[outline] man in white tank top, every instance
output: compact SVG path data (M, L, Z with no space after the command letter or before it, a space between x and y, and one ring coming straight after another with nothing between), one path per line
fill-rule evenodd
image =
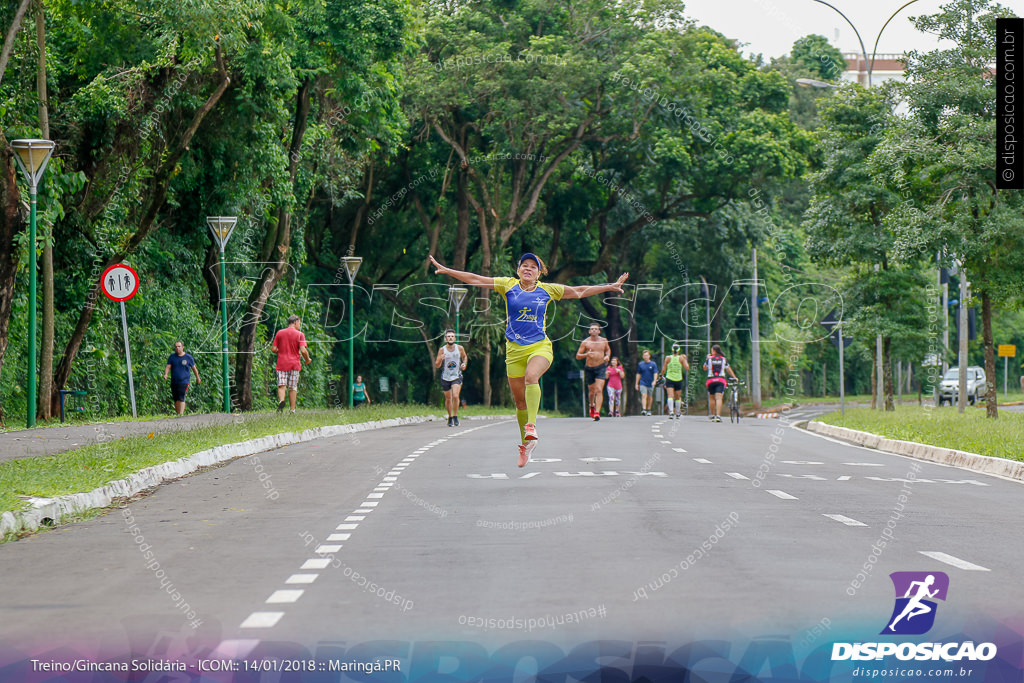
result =
M445 397L446 408L448 415L448 427L459 426L458 413L462 381L462 372L467 366L468 358L464 349L456 343L456 332L449 328L445 333L445 345L440 348L434 362L435 368L441 369L441 384Z

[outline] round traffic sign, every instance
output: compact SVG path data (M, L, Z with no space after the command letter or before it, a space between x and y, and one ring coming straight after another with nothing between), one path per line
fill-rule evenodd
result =
M101 285L104 293L110 300L121 302L129 300L137 293L139 286L139 278L135 270L124 263L112 265L105 270L101 277Z

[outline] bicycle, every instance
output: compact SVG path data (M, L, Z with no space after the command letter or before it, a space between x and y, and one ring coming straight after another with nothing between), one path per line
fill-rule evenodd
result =
M729 381L727 385L729 390L729 400L728 405L730 412L730 423L739 423L740 419L739 402L739 387L744 385L744 382L736 381Z

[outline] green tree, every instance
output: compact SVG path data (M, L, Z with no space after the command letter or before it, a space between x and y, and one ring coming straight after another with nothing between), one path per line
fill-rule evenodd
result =
M897 237L888 218L900 205L901 197L894 189L873 177L869 159L882 139L886 121L893 107L892 92L884 88L868 90L852 84L840 90L821 107L822 126L818 134L824 158L822 169L810 175L811 201L806 213L807 249L812 258L829 265L855 264L846 288L853 307L849 330L866 344L878 334L882 337L882 368L876 368L876 376L883 384L885 410L894 410L891 358L893 340L912 336L917 326L906 322L923 319L924 313L915 283L922 287L924 283L915 273L918 267L914 262L897 258Z
M906 116L895 117L872 161L876 180L900 192L909 200L887 217L887 225L897 235L899 252L910 255L944 253L947 260L960 259L982 306L982 322L986 375L995 378L995 352L992 328L993 302L1020 296L1024 288L1024 221L1020 193L995 189L995 83L990 67L995 58L995 19L1012 15L1010 10L987 0L954 0L942 6L940 13L914 18L916 28L956 43L952 48L908 55L906 83L898 87L898 95L910 109ZM987 399L987 416L998 416L995 383L991 382Z

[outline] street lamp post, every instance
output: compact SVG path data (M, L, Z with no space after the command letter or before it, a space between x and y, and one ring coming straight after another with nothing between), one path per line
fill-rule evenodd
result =
M237 216L207 216L207 223L219 247L220 279L220 295L222 326L222 369L223 391L223 406L225 414L231 412L229 384L228 339L226 291L225 246L237 222Z
M886 21L877 34L873 49L871 60L868 60L866 50L862 38L853 23L838 8L823 0L815 0L813 1L826 6L833 10L842 17L855 33L861 48L861 52L865 65L867 77L867 87L871 89L872 83L872 75L874 62L880 38L885 29L892 20L898 14L905 8L919 0L910 0L897 9Z
M36 326L37 284L36 230L37 214L37 189L56 144L50 140L36 139L18 139L11 142L16 162L29 184L30 198L30 229L28 246L29 256L29 315L27 405L27 427L34 427L36 422L37 393L36 384Z
M468 288L453 286L449 288L449 298L455 308L456 322L456 341L461 341L459 329L459 311L464 300L468 293Z
M348 309L349 327L349 356L348 360L349 372L348 382L349 386L348 399L348 404L349 408L353 408L354 398L354 391L353 387L354 381L354 313L353 308L354 294L354 281L359 268L363 259L360 257L348 256L341 259L346 271L350 284L349 311Z

